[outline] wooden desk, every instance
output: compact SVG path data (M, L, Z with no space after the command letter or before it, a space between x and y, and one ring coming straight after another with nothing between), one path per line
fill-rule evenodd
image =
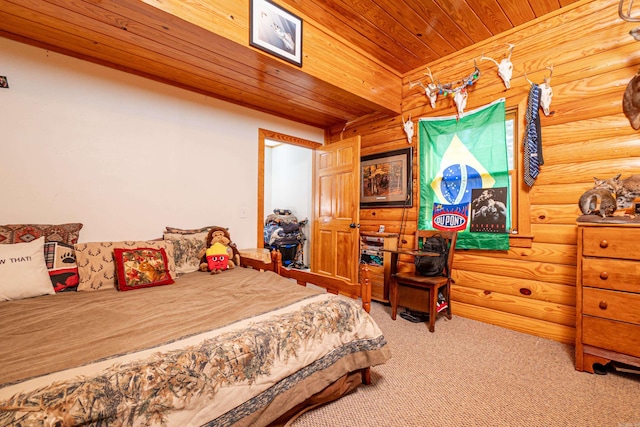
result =
M395 233L360 232L360 264L369 266L369 276L371 284L372 299L383 302L388 302L388 294L391 269L391 254L383 251L397 249L399 235Z

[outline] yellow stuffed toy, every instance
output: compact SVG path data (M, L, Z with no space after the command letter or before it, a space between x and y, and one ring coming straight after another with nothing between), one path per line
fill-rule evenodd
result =
M239 253L235 245L231 241L230 236L226 228L219 227L213 227L209 232L207 239L207 248L201 250L199 256L201 260L200 267L200 271L209 271L213 274L217 274L225 270L234 268L239 262Z

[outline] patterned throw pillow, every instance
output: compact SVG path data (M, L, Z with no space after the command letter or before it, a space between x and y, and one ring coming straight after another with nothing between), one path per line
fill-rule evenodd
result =
M77 291L87 291L103 289L114 289L116 286L116 272L114 260L114 248L121 248L130 249L144 247L158 249L164 249L167 255L169 271L172 279L177 277L175 268L174 251L173 242L159 240L157 241L132 241L110 242L99 242L83 243L74 245L79 274L79 280Z
M201 250L205 248L208 232L202 232L190 234L168 233L164 233L164 240L172 242L174 246L174 255L176 267L176 271L179 275L199 270L200 259L198 255Z
M114 257L116 266L117 286L120 291L134 290L140 288L173 284L174 282L169 272L167 255L164 249L144 248L127 249L119 248L114 248Z
M55 292L72 291L76 290L79 282L79 278L75 255L74 246L59 242L46 242L44 248L44 253L46 264Z
M40 237L45 237L45 242L57 241L72 245L78 242L79 233L83 226L81 223L68 223L66 224L53 225L45 224L14 224L0 225L0 244L9 244L30 242Z
M44 258L44 251L45 237L40 237L34 241L26 243L20 243L9 245L0 245L0 301L5 301L21 299L55 293L48 274Z

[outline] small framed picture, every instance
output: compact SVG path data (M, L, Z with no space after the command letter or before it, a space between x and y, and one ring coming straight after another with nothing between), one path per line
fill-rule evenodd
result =
M360 208L393 207L412 207L412 169L413 153L411 147L397 150L365 156L361 157L360 172Z
M303 21L300 18L277 5L267 0L251 0L250 7L250 45L294 64L300 67L302 66L302 25Z

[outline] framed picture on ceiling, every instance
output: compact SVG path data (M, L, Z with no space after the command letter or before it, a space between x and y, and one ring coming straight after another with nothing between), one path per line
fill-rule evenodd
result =
M300 18L277 5L267 0L251 0L250 5L250 45L301 67L302 63L302 21Z
M388 207L412 207L412 163L413 159L412 148L410 147L405 149L401 149L362 157L360 165L361 176L360 189L360 208Z

